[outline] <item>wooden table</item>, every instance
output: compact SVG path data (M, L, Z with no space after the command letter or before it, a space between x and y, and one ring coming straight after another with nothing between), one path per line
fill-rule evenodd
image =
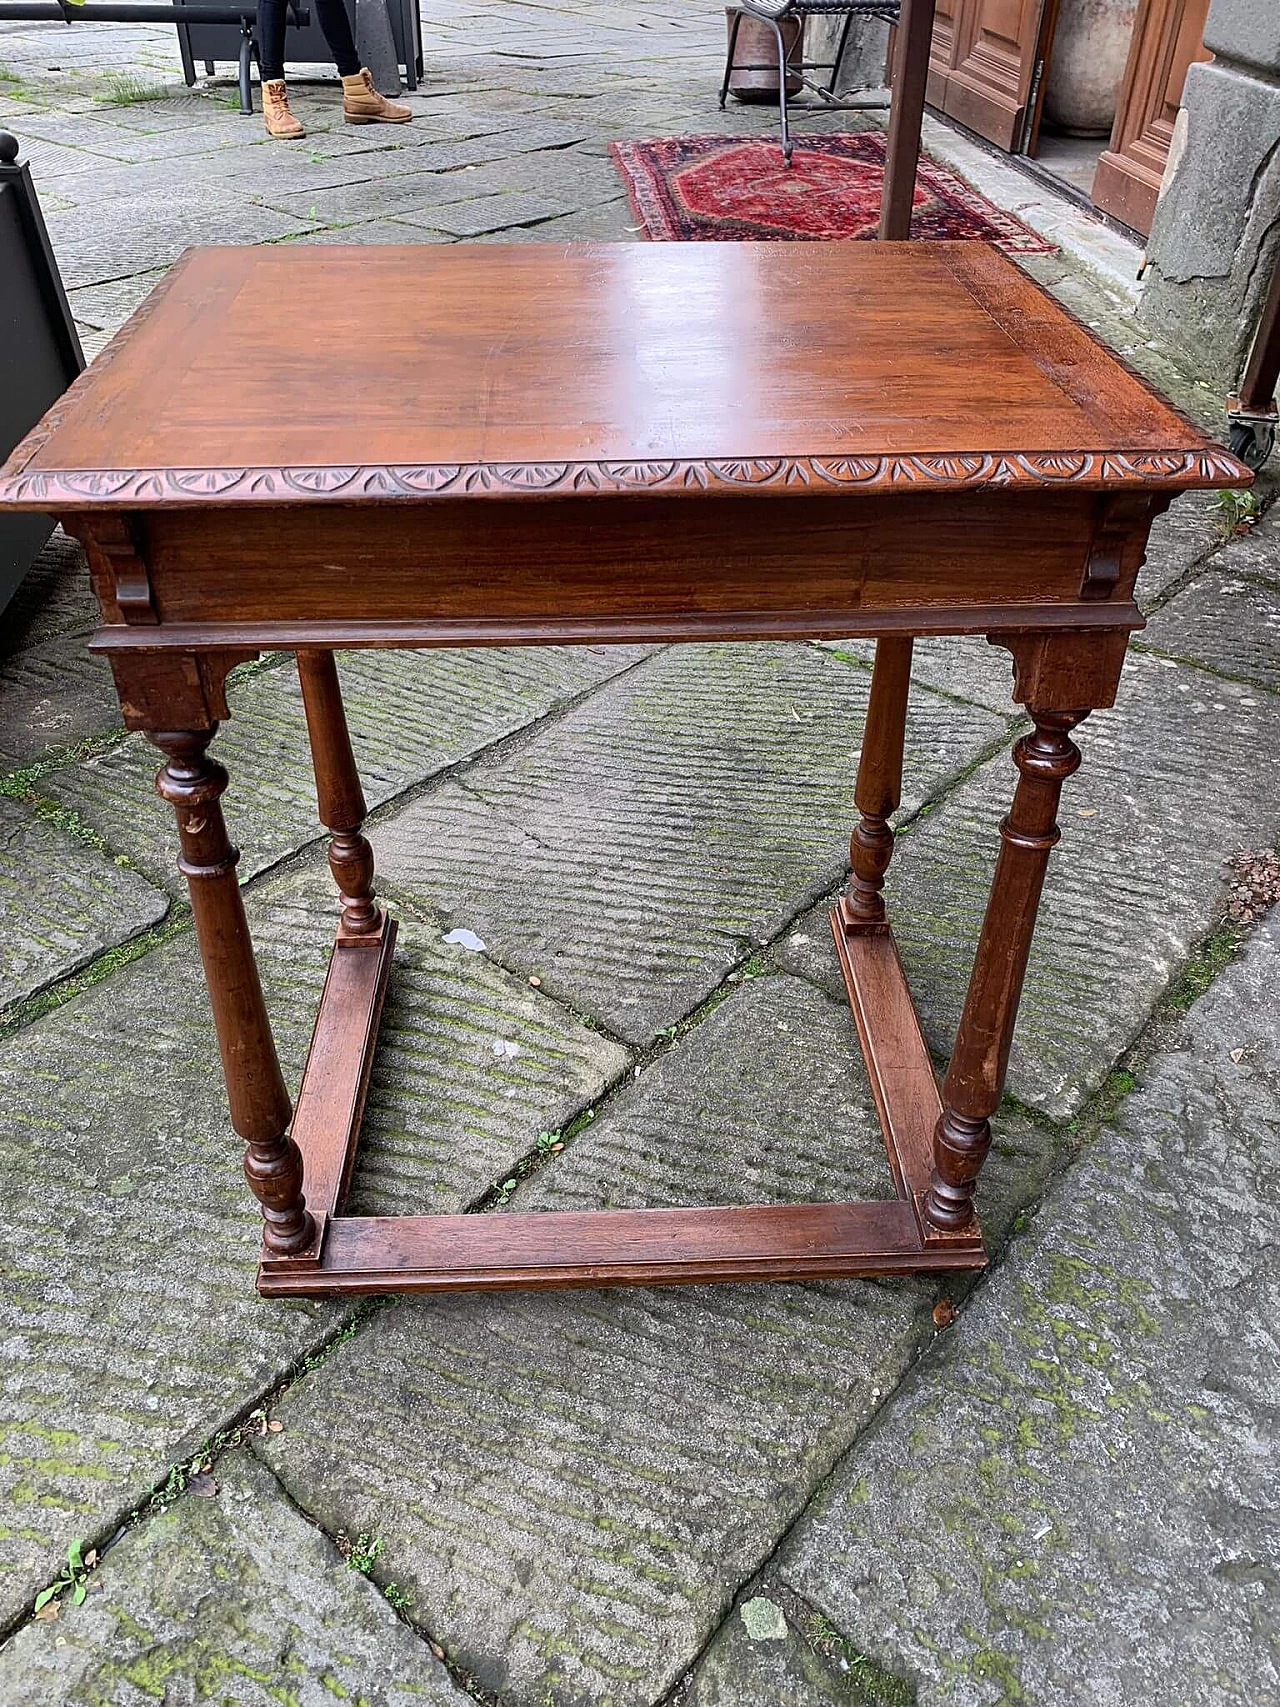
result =
M91 648L111 661L126 722L165 752L157 790L174 808L236 1131L247 1141L245 1171L264 1218L260 1290L280 1294L803 1278L979 1267L986 1257L972 1202L1001 1089L1061 788L1080 762L1070 731L1115 696L1129 633L1143 625L1132 595L1151 519L1185 488L1247 485L1250 472L1162 402L1003 257L979 244L213 248L190 252L0 473L4 506L52 511L85 545L103 620ZM342 1212L393 952L395 924L379 907L333 649L852 636L877 638L847 889L831 915L835 940L882 1124L897 1198L887 1201L476 1217L349 1217ZM900 788L912 636L981 633L1013 655L1013 694L1035 725L1012 750L1018 774L954 1052L940 1096L881 900ZM296 650L341 919L296 1111L278 1067L220 804L228 776L207 751L226 708L227 671L267 647Z

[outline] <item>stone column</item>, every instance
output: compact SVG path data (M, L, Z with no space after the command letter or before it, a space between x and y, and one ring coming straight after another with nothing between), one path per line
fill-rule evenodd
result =
M1139 316L1185 357L1189 366L1225 397L1234 387L1242 370L1272 273L1280 257L1280 9L1275 0L1211 0L1203 41L1216 59L1190 66L1164 184L1148 247L1148 271Z

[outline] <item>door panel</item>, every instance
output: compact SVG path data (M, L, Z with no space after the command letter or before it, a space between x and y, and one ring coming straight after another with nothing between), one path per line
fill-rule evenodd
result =
M1046 0L939 0L931 69L929 100L946 114L1008 151L1020 149L1037 62L1040 56Z
M1201 44L1209 0L1141 0L1122 85L1110 146L1100 157L1091 195L1095 205L1144 235L1149 234L1187 72L1192 63L1211 57Z

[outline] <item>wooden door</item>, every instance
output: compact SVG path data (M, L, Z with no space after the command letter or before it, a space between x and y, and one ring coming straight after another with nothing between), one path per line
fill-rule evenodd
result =
M1006 150L1020 153L1026 145L1039 84L1047 29L1057 8L1047 0L937 0L927 99L935 108Z
M1145 236L1149 234L1188 69L1193 62L1210 58L1202 40L1209 0L1140 0L1109 148L1100 157L1092 188L1093 204Z

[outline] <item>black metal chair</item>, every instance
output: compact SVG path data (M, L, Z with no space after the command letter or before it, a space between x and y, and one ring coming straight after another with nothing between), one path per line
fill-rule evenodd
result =
M882 100L842 101L835 99L835 83L854 17L878 18L896 27L900 22L901 0L731 0L732 17L725 71L718 104L724 109L733 72L771 70L771 65L734 65L738 34L743 16L757 20L771 28L777 45L781 139L784 165L790 166L792 151L788 122L787 78L798 77L804 88L819 96L829 111L887 110L890 103ZM844 15L844 22L832 61L808 61L803 58L804 21L811 16ZM782 25L796 19L801 25L801 58L788 62ZM805 74L812 71L827 71L830 75L825 86Z

